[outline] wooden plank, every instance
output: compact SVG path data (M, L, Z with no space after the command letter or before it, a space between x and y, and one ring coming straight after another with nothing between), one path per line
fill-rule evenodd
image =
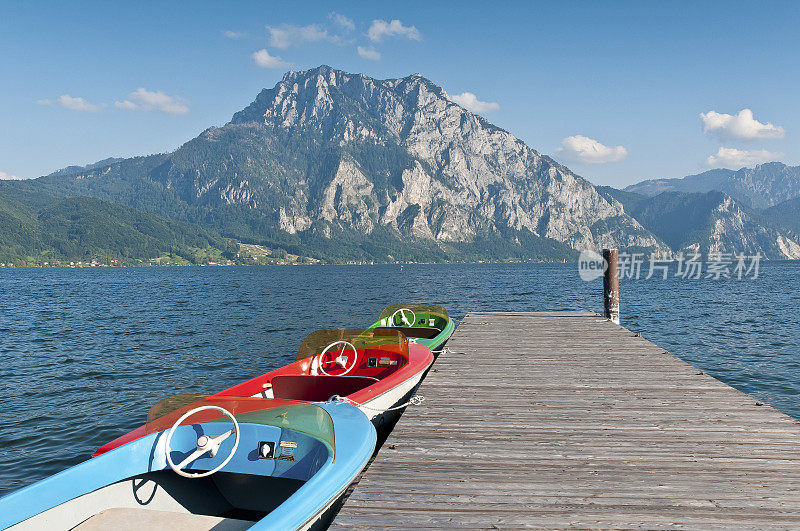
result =
M419 390L427 398L423 405L408 409L332 524L335 529L514 528L679 528L738 529L800 527L800 423L703 373L648 341L590 312L472 312L465 317Z

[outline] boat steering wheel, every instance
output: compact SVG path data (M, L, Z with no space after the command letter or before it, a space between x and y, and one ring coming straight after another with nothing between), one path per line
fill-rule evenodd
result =
M399 313L402 325L409 327L413 326L416 321L416 316L414 312L410 309L406 308L400 308L393 313L391 317L391 323L394 324L394 319ZM410 321L406 315L406 313L411 313L411 319Z
M356 367L358 358L358 352L353 344L344 340L339 340L328 345L319 355L317 359L319 371L324 375L331 376L324 368L324 364L338 363L341 368L345 370L338 376L343 376L349 373ZM325 355L333 348L338 345L342 345L341 351L337 357L331 360L324 361ZM353 355L352 364L348 365L348 357L343 356L345 349L349 349L353 351Z
M173 425L166 438L166 460L171 469L179 475L188 478L200 478L212 475L224 467L232 458L238 446L240 438L239 426L234 416L227 410L218 406L207 405L192 409L180 417ZM199 412L208 410L219 411L231 419L234 425L232 429L214 438L203 435L197 438L196 448L192 453L176 465L172 460L170 444L175 430L185 419ZM216 467L208 471L200 473L188 473L183 470L187 465L208 452L211 458L216 455L222 443L232 434L236 435L234 443L229 455L223 462Z

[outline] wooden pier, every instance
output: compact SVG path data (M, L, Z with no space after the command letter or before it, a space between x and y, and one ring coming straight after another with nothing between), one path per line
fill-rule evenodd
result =
M800 423L711 377L651 343L591 312L554 312L550 313L470 313L465 317L419 391L427 398L421 406L409 407L334 522L333 529L415 528L698 528L707 529L800 528Z

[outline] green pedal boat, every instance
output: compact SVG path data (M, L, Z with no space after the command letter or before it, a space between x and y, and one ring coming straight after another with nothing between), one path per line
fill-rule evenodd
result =
M437 356L455 329L455 324L443 307L429 304L398 304L388 306L383 310L377 322L369 328L390 328L402 332L407 338L427 347Z

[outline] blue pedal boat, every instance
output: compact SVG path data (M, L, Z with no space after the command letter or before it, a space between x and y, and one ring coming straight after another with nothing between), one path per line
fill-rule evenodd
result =
M226 530L251 529L325 529L335 515L346 490L366 466L376 445L376 430L361 410L345 402L310 403L248 397L181 395L161 401L151 408L146 426L147 435L4 497L0 499L0 528L23 529L203 529Z

